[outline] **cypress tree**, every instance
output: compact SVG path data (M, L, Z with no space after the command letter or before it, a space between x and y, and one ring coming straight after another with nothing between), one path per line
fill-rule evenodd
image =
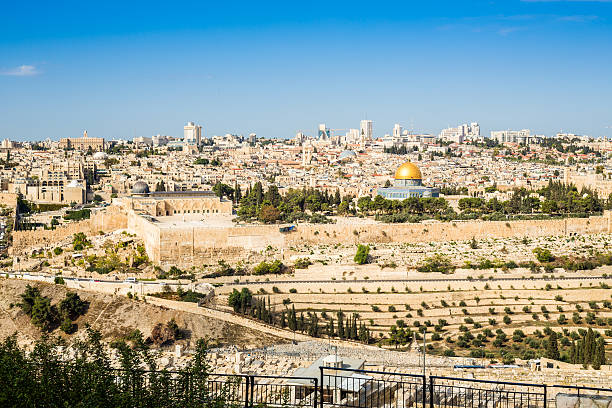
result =
M557 336L554 332L550 334L547 344L546 353L546 358L557 360L559 360L560 355L559 354L558 346L557 341Z

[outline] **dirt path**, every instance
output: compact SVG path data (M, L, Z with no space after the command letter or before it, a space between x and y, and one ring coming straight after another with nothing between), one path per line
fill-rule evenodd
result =
M194 303L169 300L147 296L146 301L151 304L185 312L192 313L224 321L289 340L304 341L311 341L316 339L309 336L285 330L230 313L203 307L199 307ZM335 345L360 349L365 348L375 350L380 348L359 343L346 341L325 339L321 341Z

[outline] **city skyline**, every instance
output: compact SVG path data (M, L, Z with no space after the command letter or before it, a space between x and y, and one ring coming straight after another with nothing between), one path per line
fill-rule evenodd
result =
M86 129L93 135L109 139L166 134L179 137L187 120L203 125L207 135L231 133L291 139L299 130L314 136L319 122L334 128L355 128L363 118L373 120L375 138L391 132L396 122L406 129L435 134L446 127L477 120L482 126L482 135L501 129L531 129L533 134L553 134L562 131L599 137L611 135L608 69L612 60L610 45L612 3L605 1L516 1L500 2L476 1L465 4L442 1L434 3L365 7L366 3L312 3L307 6L238 3L230 9L220 5L185 3L171 11L134 3L124 8L110 2L104 9L71 2L53 6L35 2L27 11L18 3L7 5L0 30L0 95L5 102L0 127L0 138L16 140L74 137Z

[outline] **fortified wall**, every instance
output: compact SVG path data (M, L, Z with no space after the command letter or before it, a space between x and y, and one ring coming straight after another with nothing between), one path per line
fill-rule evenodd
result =
M118 207L109 207L106 210L93 212L90 219L70 223L59 226L52 230L16 231L12 232L13 243L11 249L12 253L18 252L30 247L45 245L52 245L68 239L77 233L84 232L87 236L101 232L108 232L127 227L127 214Z
M247 259L255 261L268 246L282 250L295 246L306 244L335 244L423 242L494 238L552 236L582 234L607 233L612 231L611 212L604 215L586 218L518 221L507 222L501 221L481 221L417 224L377 224L353 227L349 225L298 225L294 231L282 233L277 225L263 225L220 227L192 226L170 226L133 213L129 215L128 229L143 239L149 256L155 263L179 265L183 267L214 262L219 259L232 260Z
M345 224L298 225L292 232L279 232L279 225L218 226L196 223L167 223L149 215L139 213L125 207L113 205L103 210L92 213L92 219L60 226L57 230L35 231L17 231L13 233L13 250L17 251L43 243L49 245L62 241L79 232L89 235L125 228L143 239L149 259L158 264L185 267L210 263L222 259L234 261L241 260L257 261L263 257L262 251L269 247L282 250L305 244L343 244L348 245L360 243L409 243L493 238L557 236L580 234L608 233L612 231L612 212L607 211L603 216L545 220L507 221L482 221L404 224L374 224L353 226Z
M369 243L402 242L414 243L419 242L451 241L472 239L521 237L526 236L531 237L578 234L589 234L610 232L610 212L602 216L597 216L586 218L576 218L541 220L509 221L481 221L405 224L376 224L363 226L337 225L332 224L322 225L309 225L299 226L296 232L287 234L286 239L287 245L310 244L316 243L329 244L341 243L346 244Z
M2 192L1 194L0 192L0 204L4 205L11 208L16 208L17 204L17 194L13 193Z

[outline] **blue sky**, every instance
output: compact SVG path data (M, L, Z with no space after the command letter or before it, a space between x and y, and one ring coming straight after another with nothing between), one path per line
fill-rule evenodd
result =
M91 136L128 138L156 134L181 135L184 123L191 120L203 124L205 135L254 132L265 137L293 137L298 129L312 135L319 122L338 129L357 127L362 118L373 119L375 136L390 133L394 122L419 131L435 133L445 126L478 120L485 132L493 129L528 128L537 133L551 134L560 130L598 136L612 133L612 85L612 0L401 1L395 2L350 1L256 2L166 2L123 1L89 2L81 1L3 2L0 23L0 137L21 140L77 136L86 128Z

